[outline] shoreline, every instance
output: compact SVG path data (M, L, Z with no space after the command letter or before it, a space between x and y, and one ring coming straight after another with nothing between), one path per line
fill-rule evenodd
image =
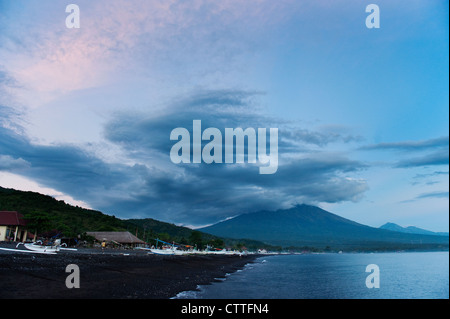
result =
M207 285L236 271L243 268L246 264L254 262L260 255L205 255L167 256L150 254L128 250L107 250L103 252L96 249L81 249L76 252L60 252L55 255L36 254L4 251L0 250L0 281L2 285L0 292L0 299L168 299L176 297L180 292L196 290L199 285ZM66 267L72 263L79 267L80 288L67 288L65 279L73 273L66 271Z

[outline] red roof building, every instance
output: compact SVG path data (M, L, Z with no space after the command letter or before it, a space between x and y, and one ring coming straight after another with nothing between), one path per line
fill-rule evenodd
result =
M25 229L26 223L24 219L22 214L21 214L16 211L0 211L0 241L11 240L15 241L20 240L25 241L27 237L27 230Z
M0 225L17 226L17 225L21 226L25 226L26 224L25 220L23 219L23 215L15 211L0 211Z

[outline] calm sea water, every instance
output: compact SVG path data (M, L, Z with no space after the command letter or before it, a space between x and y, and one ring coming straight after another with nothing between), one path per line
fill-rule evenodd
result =
M314 254L265 256L257 259L255 263L249 264L243 269L227 276L224 280L207 285L198 287L200 291L192 291L180 293L176 298L203 299L309 299L317 298L330 299L378 299L408 299L412 298L427 299L449 299L449 252L406 252L404 253L343 254ZM366 277L372 274L365 271L368 264L376 264L379 269L379 288L366 288Z

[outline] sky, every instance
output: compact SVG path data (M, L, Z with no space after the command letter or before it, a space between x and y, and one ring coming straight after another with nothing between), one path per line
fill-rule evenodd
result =
M439 231L449 231L449 31L448 1L282 0L229 1L196 0L188 1L148 0L50 1L0 0L0 186L41 192L72 204L94 209L121 218L151 218L195 228L211 224L243 213L287 208L302 203L316 205L341 216L376 228L387 222ZM201 120L202 129L216 128L223 133L225 128L278 128L278 168L275 174L259 174L258 163L173 163L168 154L176 141L169 140L172 129L182 127L193 133L193 120ZM368 28L366 6L373 3L379 7L380 28ZM72 3L79 7L79 28L68 28L66 6Z

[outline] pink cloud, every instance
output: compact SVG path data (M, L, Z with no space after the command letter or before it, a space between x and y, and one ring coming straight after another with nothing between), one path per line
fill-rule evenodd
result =
M239 44L227 44L231 50L239 51L236 47L271 27L291 13L292 1L240 1L236 0L222 1L171 1L163 0L141 1L79 1L81 20L81 29L66 29L64 23L66 14L63 10L59 19L54 18L47 21L37 21L40 26L24 39L26 50L16 47L4 52L8 71L17 82L21 84L20 92L24 103L36 107L68 92L99 86L142 69L146 69L147 75L152 76L152 67L169 56L174 56L178 59L184 59L189 53L189 49L214 55L217 51L213 48L221 39L214 39L215 34L224 35L231 29L235 31L226 40L230 42L235 41Z

